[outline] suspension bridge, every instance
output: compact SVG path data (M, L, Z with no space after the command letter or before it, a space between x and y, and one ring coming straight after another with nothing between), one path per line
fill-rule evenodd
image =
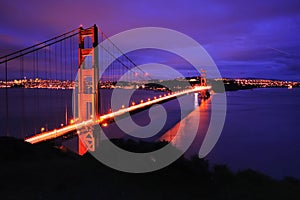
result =
M162 103L188 94L199 93L203 99L211 88L206 83L205 71L199 74L198 83L191 87L186 86L174 88L159 88L160 93L151 93L146 99L132 99L128 105L121 105L116 109L111 108L110 101L106 101L102 97L107 95L104 90L134 88L141 88L152 81L151 75L143 70L109 39L95 24L94 26L85 29L81 27L32 46L0 57L0 67L1 121L5 122L1 125L1 133L9 136L22 137L26 141L34 144L62 137L71 133L78 136L78 152L81 156L89 150L94 151L97 145L97 139L93 132L93 127L97 125L106 126L116 118L129 113L138 112L156 104ZM115 60L105 70L101 66L107 65L111 57ZM109 43L101 43L104 39ZM73 106L69 103L73 101Z

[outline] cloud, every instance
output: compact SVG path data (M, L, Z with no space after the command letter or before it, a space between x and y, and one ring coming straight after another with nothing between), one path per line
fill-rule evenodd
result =
M6 49L16 50L50 38L54 36L75 28L81 24L89 26L95 23L109 36L131 28L146 26L159 26L178 30L192 37L203 45L220 66L228 71L227 75L230 76L230 67L223 65L225 60L229 64L240 63L243 70L239 74L252 75L257 71L249 67L248 62L252 65L257 65L255 69L267 70L275 76L279 76L283 65L286 71L299 75L299 58L281 59L286 56L273 49L282 50L292 54L298 54L300 50L300 2L296 0L278 0L266 1L254 0L250 3L234 0L228 1L214 0L210 1L156 0L149 1L143 0L120 1L116 0L106 1L97 0L85 1L58 0L46 1L40 1L36 0L28 1L14 0L16 1L2 0L0 4L0 20L1 24L0 31L0 55L4 54ZM177 61L171 58L164 58L164 63ZM239 73L240 68L235 68L231 74ZM293 77L287 74L285 78ZM271 70L267 67L272 64ZM264 62L269 64L264 66Z

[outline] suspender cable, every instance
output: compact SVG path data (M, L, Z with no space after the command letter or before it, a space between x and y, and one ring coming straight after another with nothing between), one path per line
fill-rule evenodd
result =
M37 54L36 59L37 75L37 79L35 80L39 81L37 83L38 87L40 84L39 67L39 53L40 52L36 51L36 56ZM39 88L34 89L36 90L37 106L36 104L37 109L37 113L40 113L40 108L39 110L40 104L39 99L40 97L39 92L40 94L39 89ZM38 132L39 130L40 126L39 128L38 126ZM39 123L38 124L39 126Z
M58 76L57 71L58 66L56 65L58 65L57 58L57 45L56 43L54 52L55 64L55 80L58 80Z
M67 52L66 47L67 49L66 44L66 40L64 40L64 63L65 67L64 65L65 69L65 72L64 70L65 76L64 78L66 82L67 78L67 68L66 70L67 66L67 62L66 64L67 58L67 54L66 56Z
M62 47L62 43L60 43L60 57L59 55L60 59L60 67L59 65L60 73L60 80L63 80L62 72L63 64L63 59L62 61L63 58L63 54L62 56L63 52Z
M51 46L49 46L48 57L49 71L49 79L52 80L52 72L51 57Z
M69 66L70 70L70 81L73 81L73 76L72 78L73 72L73 60L72 47L72 43L73 39L72 37L69 41L69 54L70 62Z
M56 40L60 38L68 35L74 32L77 32L75 33L77 36L78 32L77 33L78 29L73 29L75 30L72 30L68 32L52 38L48 40L42 42L26 48L12 53L4 56L0 57L0 60L4 58L7 58L13 55L18 54L24 51L26 51L32 49L36 47L38 47L53 40ZM20 55L22 55L21 53Z
M48 72L47 57L47 52L45 47L44 52L44 67L46 68L45 71L44 75L44 79L48 80L48 76L47 78Z
M8 126L9 120L9 103L8 99L9 101L8 94L8 65L6 61L5 63L5 79L6 87L5 91L6 105L6 136L9 136L9 124Z
M21 95L21 118L23 118L19 121L21 121L21 137L24 138L24 105L25 107L24 99L24 88L20 89L22 90ZM20 60L20 76L22 81L24 77L24 71L23 66L24 68L23 63L24 65L23 61L23 57L21 57ZM24 83L20 83L23 85L24 87Z
M107 39L120 53L127 59L138 69L145 75L147 73L139 67L125 54L109 39L101 29L98 30L102 33L103 33L103 34L106 40ZM152 79L149 75L147 76L151 79Z

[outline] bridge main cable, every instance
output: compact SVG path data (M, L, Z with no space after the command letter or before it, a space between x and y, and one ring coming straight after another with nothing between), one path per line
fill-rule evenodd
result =
M99 30L104 38L112 44L121 54L123 56L135 67L144 74L146 74L146 72L142 69L125 54L123 52L119 47L115 45L103 31L99 28ZM112 56L126 68L131 71L133 71L121 61L113 55L111 55L111 54L106 48L101 45L102 48L106 51ZM153 78L149 75L150 80Z
M39 50L57 43L72 37L79 34L78 31L78 29L74 29L65 33L47 40L31 46L14 52L0 57L0 64L10 61L28 54ZM54 42L50 42L53 41L54 39ZM25 53L22 53L23 52Z

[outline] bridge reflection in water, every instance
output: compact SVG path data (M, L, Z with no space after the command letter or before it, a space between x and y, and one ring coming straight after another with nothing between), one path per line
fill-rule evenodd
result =
M160 139L160 141L166 141L171 142L174 146L180 150L184 151L186 146L190 146L185 152L184 156L188 158L198 154L200 148L206 135L210 121L211 113L211 99L209 99L199 102L198 94L195 93L194 107L195 109L179 122L174 126L167 131ZM195 135L190 133L195 131L195 130L197 131L195 136L196 137L192 138ZM191 140L193 141L191 145L189 144Z

